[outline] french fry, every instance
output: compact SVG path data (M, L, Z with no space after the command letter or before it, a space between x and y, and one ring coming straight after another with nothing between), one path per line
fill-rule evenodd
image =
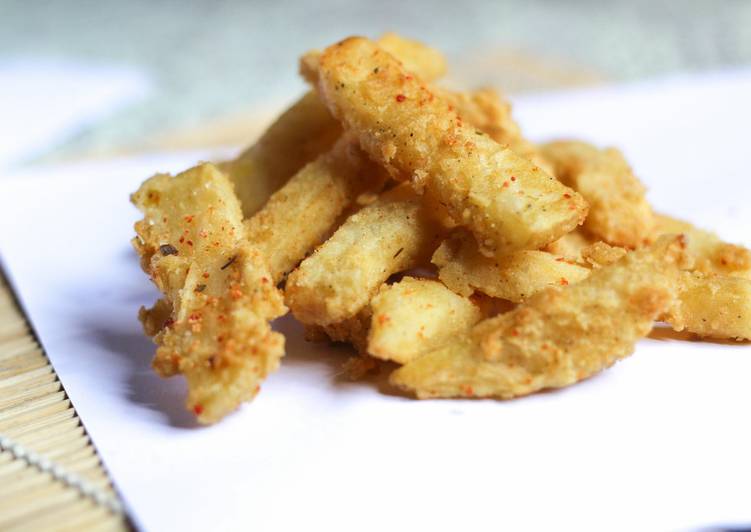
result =
M583 250L598 241L594 237L584 232L581 228L577 228L544 247L543 250L576 262L580 262L583 260L582 255Z
M694 269L704 273L713 273L751 279L751 251L743 246L723 242L716 234L698 228L687 222L661 214L656 214L656 222L655 235L660 235L668 233L682 233L687 235L689 250L695 258L696 262Z
M543 156L553 165L555 175L563 183L571 187L581 194L589 205L589 213L584 223L584 228L596 237L610 244L634 249L648 243L653 232L654 224L652 211L646 199L644 187L632 171L620 151L613 148L601 150L587 143L575 141L560 141L546 144L541 147Z
M341 134L341 126L331 116L314 91L310 91L283 113L268 129L258 141L235 159L218 165L228 175L242 204L244 216L248 218L259 211L272 194L279 189L301 168L332 147ZM447 62L439 52L418 42L388 32L378 42L402 61L407 67L428 79L435 79L445 74ZM305 57L301 65L301 73L306 77L309 71L305 67L306 61Z
M418 191L425 187L445 205L453 219L471 229L484 253L490 254L542 247L570 231L585 219L587 208L582 197L521 157L464 123L449 104L430 90L420 81L402 68L399 62L372 42L363 38L350 38L329 48L321 55L319 63L319 92L334 116L343 121L345 128L357 135L364 150L396 179L409 180Z
M440 52L417 41L405 38L393 32L387 32L376 41L380 47L399 60L407 71L415 73L427 80L435 80L445 76L447 68L446 61ZM300 73L304 79L314 86L318 83L318 71L321 52L316 49L303 55L300 61Z
M385 180L385 175L346 135L341 137L332 150L307 165L274 194L259 212L246 222L248 237L266 255L274 281L279 281L290 271L313 249L329 236L343 212L354 202L358 195L366 191L379 191Z
M678 299L663 318L677 331L687 330L701 337L744 340L751 339L751 280L743 278L708 274L697 272L683 272Z
M267 257L274 280L278 282L331 233L339 217L355 200L359 194L379 192L388 176L358 148L355 140L345 135L339 139L329 152L322 154L304 167L281 188L271 196L269 200L248 222L248 236ZM432 79L445 73L445 61L440 53L419 43L388 33L379 40L407 65L423 76ZM301 62L301 71L305 77L311 78L317 70L312 65L317 64L318 53L308 53Z
M445 343L458 334L463 334L482 317L481 309L466 298L457 295L435 280L406 277L400 281L391 285L384 285L371 301L372 316L367 344L368 353L377 358L404 364L420 355Z
M490 258L483 255L478 251L476 242L466 232L457 231L441 244L432 257L432 262L438 267L440 280L453 291L464 296L469 296L478 291L493 297L519 302L552 285L564 285L577 282L588 276L590 270L567 259L544 251L530 250L517 251L497 258Z
M256 394L264 377L276 369L284 352L284 337L272 331L268 321L286 313L281 294L274 286L262 255L247 242L240 204L227 177L212 164L203 164L176 176L161 174L148 179L132 197L132 201L145 215L136 225L137 236L132 242L141 257L141 265L165 296L149 311L142 309L141 314L146 332L153 335L158 348L152 366L163 377L182 373L188 385L187 408L195 413L200 423L213 423Z
M462 119L475 127L500 144L506 146L518 155L530 161L547 173L552 174L552 168L547 160L541 154L539 149L531 142L522 136L521 129L511 115L511 103L494 90L489 88L483 88L469 93L463 92L457 92L435 89L436 93L452 105Z
M403 366L391 375L390 383L413 392L420 398L439 397L490 397L509 398L527 394L543 389L567 386L601 371L632 352L636 341L649 333L655 319L668 310L675 300L680 281L680 268L686 259L685 244L681 236L663 238L651 247L629 253L615 264L596 270L584 281L567 287L549 288L537 294L510 312L481 322L468 334Z
M375 202L349 217L326 242L289 275L286 286L286 302L297 319L306 324L328 325L340 322L353 316L365 307L374 293L391 274L414 267L429 257L437 244L437 226L422 209L419 198L405 186L400 186L386 193Z
M233 160L222 163L218 166L230 179L240 200L245 218L250 217L260 209L274 192L283 186L287 180L305 165L330 148L341 134L341 128L318 98L314 91L310 91L295 103L276 120L261 137L258 141Z

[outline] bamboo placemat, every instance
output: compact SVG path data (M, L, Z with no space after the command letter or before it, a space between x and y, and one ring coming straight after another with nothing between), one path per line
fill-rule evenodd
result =
M33 335L4 278L0 272L0 531L129 530L128 521L119 507L120 501L102 464L49 361Z

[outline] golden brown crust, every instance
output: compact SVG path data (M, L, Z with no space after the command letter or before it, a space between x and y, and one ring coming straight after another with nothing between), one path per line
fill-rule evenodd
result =
M213 423L256 394L264 377L276 368L284 352L284 338L271 330L269 321L286 312L281 295L274 285L263 258L245 239L241 208L228 179L211 164L203 164L176 176L158 175L146 181L133 196L133 202L145 215L136 225L137 238L133 240L146 272L165 295L150 311L142 310L140 314L147 334L153 334L157 349L152 367L163 377L183 373L188 383L187 406L202 423Z
M394 58L366 38L350 38L327 49L319 60L319 91L332 113L357 135L364 150L385 167L394 178L411 181L418 191L424 186L446 207L453 218L473 231L483 251L491 253L538 248L556 239L581 223L586 215L586 204L580 196L526 160L464 123L448 103L438 96L413 75L405 71Z
M621 153L613 147L601 150L587 143L575 141L559 141L542 145L542 155L553 165L554 173L559 180L579 192L589 204L589 213L584 223L584 228L597 238L613 245L635 249L649 242L652 236L654 225L652 210L646 199L645 188L634 174Z
M546 388L566 386L599 372L632 352L636 341L650 332L654 320L669 308L677 294L681 267L685 258L685 244L680 237L667 237L650 248L630 253L616 264L594 271L587 279L577 284L561 288L550 288L534 296L511 312L480 322L470 334L459 338L453 343L423 356L394 372L390 378L393 384L416 393L418 397L466 397L470 396L510 398Z

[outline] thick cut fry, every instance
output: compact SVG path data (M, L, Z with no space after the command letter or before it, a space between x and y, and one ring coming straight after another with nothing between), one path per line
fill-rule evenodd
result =
M584 223L584 228L595 236L611 244L634 249L648 243L652 235L654 224L652 211L645 197L645 188L634 174L620 151L613 148L601 150L584 142L572 141L559 141L542 145L542 154L553 165L554 173L562 183L573 188L583 196L589 205L589 213Z
M341 215L361 193L380 191L386 176L382 169L370 161L351 138L345 135L339 139L332 149L304 167L273 195L260 211L248 221L248 236L266 256L275 281L279 281L331 233ZM440 53L417 42L402 38L394 34L386 34L379 42L386 43L393 53L423 76L432 79L445 73L445 61ZM317 62L317 54L311 53L304 57L301 63L301 70L308 78L316 70L312 67L306 68L306 64Z
M400 66L399 62L372 42L362 38L350 38L327 49L319 60L319 91L332 113L357 135L363 148L395 178L403 180L409 179L418 191L424 186L447 207L453 219L471 229L485 253L500 253L521 249L536 249L562 236L584 220L587 209L582 197L529 162L463 122L450 105Z
M346 135L341 137L333 149L307 165L274 194L264 207L246 223L249 240L256 244L267 258L273 278L277 282L290 271L313 249L329 236L342 213L354 202L358 195L366 191L378 191L384 183L385 175Z
M589 273L588 269L564 258L544 251L530 250L517 251L500 257L490 258L483 255L478 251L476 243L472 237L463 231L456 231L452 236L441 244L432 257L432 261L439 269L439 278L445 285L458 294L469 296L476 291L495 297L515 302L520 302L551 285L564 285L577 282L585 278Z
M270 329L269 320L282 315L286 310L260 253L246 242L241 208L228 179L213 165L203 164L176 176L157 175L146 181L132 197L133 202L145 215L136 225L137 236L133 242L141 257L142 266L165 296L150 311L142 310L141 315L146 332L153 335L158 348L153 363L154 368L162 377L183 373L188 383L187 407L195 413L201 423L213 423L256 394L264 377L276 369L284 351L284 337Z
M700 229L687 222L659 214L656 217L655 236L671 233L682 233L687 235L689 250L695 257L695 270L705 273L714 273L751 279L751 250L739 245L731 244L724 242L714 233Z
M286 301L296 318L306 324L329 325L350 318L366 306L377 289L394 273L416 266L433 252L437 243L436 225L422 209L419 199L407 188L400 186L383 195L379 200L349 217L344 224L288 277L286 288Z
M407 364L392 374L391 383L414 392L419 397L491 397L510 398L544 389L567 386L601 371L632 352L636 341L650 332L655 319L670 308L678 291L680 268L685 257L683 237L665 237L652 247L630 253L616 264L594 271L585 281L563 288L549 288L526 301L511 312L481 322L468 334Z
M735 277L702 274L698 272L684 272L681 279L679 298L663 318L677 331L686 330L702 337L733 339L751 339L751 280Z
M484 88L468 93L435 90L437 94L453 105L459 116L498 143L506 146L518 155L530 161L552 175L552 169L549 164L542 156L538 148L531 142L523 137L519 126L514 120L511 114L511 104L496 91L488 88Z
M281 187L286 181L306 164L329 149L341 134L341 128L312 90L295 103L274 122L258 141L235 159L221 164L220 168L228 175L234 186L241 203L244 216L249 217L259 210L273 193Z
M377 358L404 364L420 355L445 343L458 334L464 334L482 318L481 309L468 299L455 294L438 281L406 277L399 282L391 285L384 285L371 302L372 317L367 346L368 353Z
M399 60L407 71L415 73L424 79L430 81L438 79L444 76L447 70L446 60L440 52L417 41L405 38L393 32L387 32L376 41L381 48ZM319 62L321 53L318 49L305 53L300 60L300 73L303 78L312 85L317 85L318 80Z

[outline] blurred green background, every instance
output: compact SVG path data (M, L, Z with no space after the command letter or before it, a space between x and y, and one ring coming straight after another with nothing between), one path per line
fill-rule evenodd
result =
M133 69L144 74L151 85L146 96L81 129L44 151L40 158L45 160L157 147L173 132L196 130L223 117L252 116L253 109L277 109L304 88L296 74L296 60L303 50L323 46L349 34L377 35L388 29L425 41L449 55L455 78L469 84L499 83L512 92L628 80L751 64L751 2L745 0L621 1L571 0L565 1L543 0L421 2L385 0L370 2L328 0L306 3L231 0L194 2L133 0L126 2L90 1L37 2L0 0L0 59L60 60Z

